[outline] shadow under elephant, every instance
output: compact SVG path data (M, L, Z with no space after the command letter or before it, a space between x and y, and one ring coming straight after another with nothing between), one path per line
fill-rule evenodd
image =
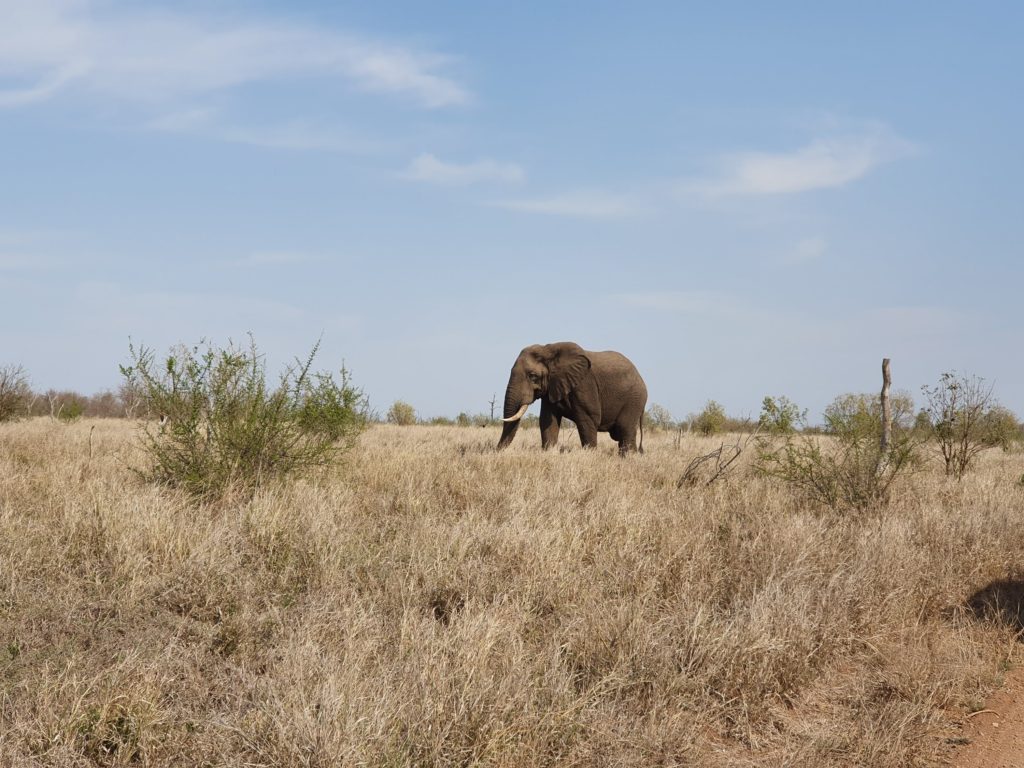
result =
M1011 578L994 581L972 594L965 603L968 610L977 618L1007 627L1016 632L1018 641L1024 640L1024 579Z

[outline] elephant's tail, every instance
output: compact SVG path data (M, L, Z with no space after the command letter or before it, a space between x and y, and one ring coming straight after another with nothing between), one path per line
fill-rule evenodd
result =
M640 439L638 451L640 454L644 454L643 445L643 413L641 413L639 426L640 432Z

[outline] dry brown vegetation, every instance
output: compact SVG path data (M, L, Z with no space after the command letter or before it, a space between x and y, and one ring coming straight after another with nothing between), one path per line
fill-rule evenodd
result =
M712 439L648 433L647 454L620 460L607 439L597 451L541 452L530 430L505 453L493 452L499 429L374 426L341 468L240 501L204 506L137 480L128 467L141 461L128 422L88 419L68 425L38 418L0 428L0 765L487 765L912 766L941 761L963 720L1019 656L1020 613L1003 608L987 620L967 608L975 594L999 600L1024 574L1024 456L986 450L977 471L956 483L936 463L898 487L884 512L842 516L821 512L776 482L740 471L709 487L676 487L687 461L718 446Z

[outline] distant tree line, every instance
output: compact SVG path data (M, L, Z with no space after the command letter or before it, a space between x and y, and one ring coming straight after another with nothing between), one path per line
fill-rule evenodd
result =
M991 387L980 377L947 372L941 375L938 385L922 387L924 404L917 409L912 395L905 391L896 392L891 398L892 415L895 428L923 437L951 438L967 431L976 436L987 446L1009 447L1013 443L1024 441L1024 425L1012 411L999 403ZM711 436L729 433L808 434L840 435L878 424L881 418L880 397L875 393L846 393L836 397L824 410L821 423L810 423L807 409L801 409L785 396L765 396L758 419L728 415L720 403L710 399L700 411L678 420L663 406L653 402L645 414L645 427L656 430L671 430Z
M59 390L55 389L39 390L33 388L28 373L21 365L0 365L0 422L24 417L47 416L63 420L73 420L81 417L112 418L132 417L145 414L139 412L142 405L141 398L130 386L123 385L117 390L107 390L90 395L71 390Z
M943 443L944 460L950 474L961 474L979 449L995 446L1006 448L1024 441L1024 424L995 398L992 387L980 377L944 372L936 385L922 387L924 404L918 409L910 392L897 391L891 399L894 426L901 431ZM809 422L808 412L783 395L764 396L759 417L729 415L721 403L709 399L701 411L677 419L666 407L652 402L644 416L645 428L711 436L732 433L843 435L880 422L880 396L872 393L845 393L835 398L824 410L820 423ZM127 377L119 388L88 395L72 390L34 390L27 372L20 364L0 365L0 422L25 417L47 416L66 421L81 418L143 418L153 416L151 401L137 383ZM387 423L403 426L418 424L441 426L474 427L501 426L492 397L489 412L462 411L454 417L442 416L420 418L412 404L396 399L383 416L365 406L365 418L368 423ZM537 414L528 414L522 418L521 427L536 428L539 420Z

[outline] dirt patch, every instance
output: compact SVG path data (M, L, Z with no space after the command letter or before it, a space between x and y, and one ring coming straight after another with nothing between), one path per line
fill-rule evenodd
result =
M990 698L984 709L968 717L965 723L964 737L970 741L954 752L950 765L956 768L1024 768L1024 668L1018 667L1007 674L1004 686Z

